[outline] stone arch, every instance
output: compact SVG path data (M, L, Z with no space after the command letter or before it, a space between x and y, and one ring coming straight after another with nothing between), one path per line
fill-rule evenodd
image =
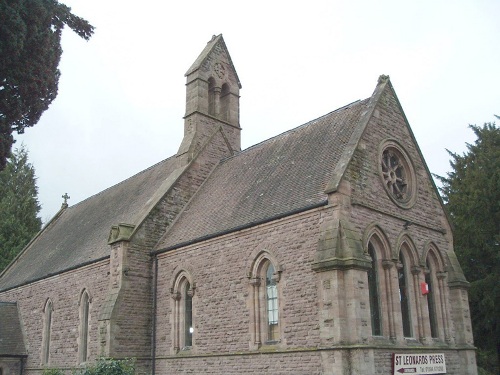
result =
M425 266L428 256L432 256L435 261L438 268L438 272L445 272L446 266L445 260L438 249L437 245L432 241L426 241L423 248L422 255L420 259L420 265Z
M363 237L363 248L365 253L368 253L368 245L370 241L375 241L378 248L377 250L383 253L379 254L382 256L381 259L390 259L392 252L391 245L386 234L383 230L378 224L379 223L374 222L368 226L365 230Z
M397 245L394 250L393 255L393 259L399 259L399 255L403 248L406 255L409 259L411 266L417 266L420 264L417 249L412 238L406 233L401 233L397 240Z

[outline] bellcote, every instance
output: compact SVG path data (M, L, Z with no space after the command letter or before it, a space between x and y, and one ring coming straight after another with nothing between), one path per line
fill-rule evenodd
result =
M241 85L237 74L226 46L221 34L217 36L213 36L199 56L186 73L187 80L186 85L186 117L196 112L211 116L222 121L239 128L239 92Z
M180 166L190 162L216 132L220 132L225 140L230 153L241 151L239 115L239 92L241 84L224 41L221 35L214 35L186 73L186 110L184 120L184 137L177 154Z

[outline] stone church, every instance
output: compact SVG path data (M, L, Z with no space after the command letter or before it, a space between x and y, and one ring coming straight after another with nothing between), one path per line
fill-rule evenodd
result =
M100 357L135 358L138 374L373 374L414 373L477 374L468 303L467 283L454 252L452 228L437 190L388 76L380 76L372 97L352 103L242 151L240 145L239 101L241 85L222 35L213 37L187 72L184 136L177 154L71 207L66 203L0 276L0 375L41 374L45 368L60 368L67 373Z

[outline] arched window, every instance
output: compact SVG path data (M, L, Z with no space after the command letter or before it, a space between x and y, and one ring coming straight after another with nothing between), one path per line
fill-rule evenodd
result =
M178 352L180 350L189 350L193 345L194 324L193 315L193 307L194 285L190 280L190 278L186 272L182 271L177 277L172 289L173 307L173 342L174 352Z
M408 268L405 257L402 250L399 254L399 263L397 268L398 272L399 294L400 299L401 313L403 329L403 333L404 337L412 337L410 306L409 279L407 274Z
M53 306L52 302L49 298L46 302L44 309L43 325L42 348L42 364L49 364L50 349L51 333L52 320Z
M434 279L435 277L435 268L434 263L430 261L428 256L426 263L427 271L425 274L425 281L427 285L428 289L427 298L427 304L428 308L429 318L431 333L431 338L437 338L439 335L438 331L438 327L436 307L436 292L435 294L436 283Z
M80 302L80 316L79 339L79 362L82 363L87 362L88 358L88 339L89 321L90 313L89 315L90 305L90 299L88 294L86 290L84 290L81 295Z
M372 329L372 335L377 336L382 335L382 323L380 310L379 297L380 295L379 290L378 269L378 265L376 253L374 247L371 242L368 245L368 253L372 260L372 266L368 273L369 298L370 306L371 319Z
M261 253L254 263L252 269L250 281L251 289L251 299L253 307L251 318L251 329L253 345L257 347L263 344L274 344L279 342L281 337L280 316L280 291L279 287L280 275L279 269L271 259L267 253Z

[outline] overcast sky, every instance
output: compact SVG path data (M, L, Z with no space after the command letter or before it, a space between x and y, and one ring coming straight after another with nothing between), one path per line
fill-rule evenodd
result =
M59 210L64 192L72 196L68 203L72 205L176 153L182 139L185 102L185 73L214 34L222 33L242 84L240 104L243 149L321 116L344 105L371 96L380 74L389 75L431 172L442 175L449 171L449 157L445 149L461 153L474 136L468 125L495 121L494 114L500 115L500 0L446 1L426 0L412 1L392 0L364 1L310 0L306 2L269 0L235 1L87 0L62 0L76 14L85 18L96 27L94 35L88 43L67 29L63 33L63 52L58 96L39 123L16 138L18 144L25 143L37 174L42 218L45 222Z

